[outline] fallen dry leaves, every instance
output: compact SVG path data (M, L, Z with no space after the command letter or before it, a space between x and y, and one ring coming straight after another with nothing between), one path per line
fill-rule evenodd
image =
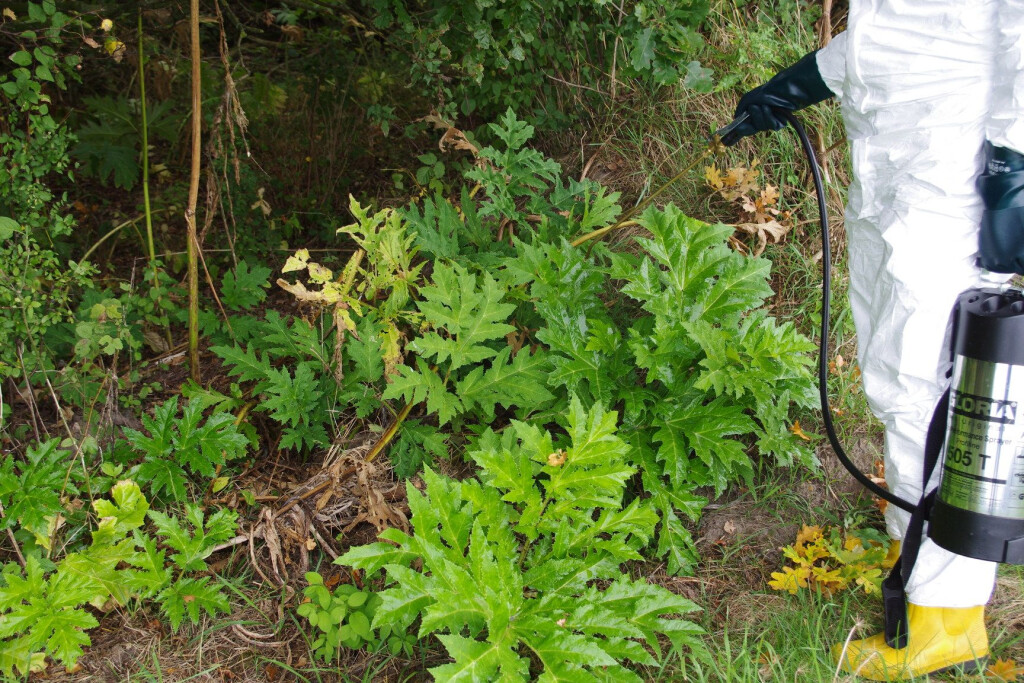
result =
M749 167L733 167L723 171L714 165L705 168L705 180L712 189L725 200L737 204L740 211L739 221L734 224L736 230L757 238L757 246L754 251L754 255L762 254L769 241L777 244L793 227L789 224L790 212L780 210L777 206L780 196L777 188L769 184L760 187L760 170L756 159ZM733 240L734 245L742 248L740 242Z

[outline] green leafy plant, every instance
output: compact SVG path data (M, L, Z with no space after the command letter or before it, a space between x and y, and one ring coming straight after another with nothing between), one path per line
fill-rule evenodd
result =
M126 190L132 189L139 180L141 174L139 148L142 142L142 114L139 100L120 97L87 97L83 99L84 110L82 123L75 132L78 143L72 152L81 162L81 168L84 174L95 177L104 183L111 181L116 187ZM182 121L172 113L172 102L168 100L147 106L146 119L151 144L155 139L169 144L177 141Z
M176 396L154 409L152 416L143 416L142 421L147 433L127 428L123 431L129 443L142 454L143 461L131 469L130 475L146 482L155 497L166 491L174 501L186 500L189 473L213 479L218 469L229 461L244 456L249 444L248 438L238 430L233 414L218 411L203 421L203 404L199 398L194 398L182 407L180 418L178 414L178 400Z
M297 608L297 614L307 620L309 624L319 632L312 645L315 655L324 662L330 663L336 658L342 645L350 649L387 647L394 655L402 651L411 656L414 638L404 633L393 632L388 626L376 634L371 626L377 609L382 601L373 591L359 589L351 584L340 584L332 590L325 586L323 578L318 572L308 572L305 577L309 585L302 591L306 600Z
M17 341L0 347L0 377L22 375L21 363L27 358L26 369L46 370L53 364L42 338L50 328L70 318L75 289L88 286L88 276L94 272L90 267L66 258L62 249L75 224L66 195L56 188L64 182L74 179L69 149L75 140L65 124L53 116L49 89L66 90L69 80L77 79L78 54L64 53L61 33L72 19L51 0L25 4L26 15L11 27L20 30L8 33L16 44L14 52L4 51L8 69L0 71L0 90L5 98L4 125L0 127L0 338ZM39 381L33 375L27 381Z
M206 518L199 505L186 504L184 518L187 524L183 526L178 518L150 510L149 515L165 545L173 552L169 558L174 568L174 579L154 597L168 618L174 631L178 630L186 615L192 623L198 623L203 612L213 616L230 610L227 598L219 586L212 584L210 576L192 577L187 574L208 571L206 560L219 544L234 536L237 524L237 512L227 509L221 509Z
M384 393L385 398L402 397L409 403L426 402L428 412L436 413L440 425L445 425L464 412L474 410L474 417L493 420L496 405L508 406L540 407L550 402L553 396L544 385L549 363L544 353L520 352L513 357L509 346L495 348L494 342L505 338L515 328L506 322L516 306L502 302L506 292L487 272L477 276L457 264L449 266L439 262L434 270L431 284L420 288L421 299L415 304L432 330L413 340L407 347L420 355L415 367L399 365L399 373ZM489 368L482 364L489 360Z
M64 555L56 564L29 553L24 568L8 562L0 572L0 672L9 675L15 668L23 674L44 668L47 655L70 668L91 642L87 632L99 624L89 607L97 609L143 599L155 599L176 631L186 615L196 623L204 610L211 615L229 610L226 598L207 576L196 578L187 575L209 569L205 561L218 544L235 534L236 512L221 509L206 519L197 506L187 506L185 518L191 532L175 517L150 510L148 502L136 482L120 481L110 489L110 498L95 499L92 506L97 520L88 543ZM142 530L147 516L153 520L162 544L172 551L170 567L156 539Z
M72 455L71 451L61 447L60 439L50 439L44 442L30 445L26 450L24 460L17 460L11 453L0 460L0 504L5 512L0 524L0 529L19 529L27 533L33 542L49 552L51 545L51 536L59 518L65 511L64 499L79 494L85 476L80 461Z
M658 518L649 503L638 499L623 505L626 481L637 471L626 461L630 446L616 435L617 415L596 405L587 411L573 398L563 439L532 425L516 421L502 434L486 431L469 455L480 468L479 479L452 481L425 470L425 492L407 486L414 533L410 536L392 528L381 535L386 542L351 549L338 562L372 573L384 568L387 580L372 626L407 628L418 620L420 639L436 633L455 662L430 669L438 680L524 680L539 673L541 680L576 680L591 674L623 680L641 680L623 662L655 664L665 637L673 649L701 649L698 626L675 616L695 611L696 605L660 587L627 577L622 563L640 559L639 551L652 537Z

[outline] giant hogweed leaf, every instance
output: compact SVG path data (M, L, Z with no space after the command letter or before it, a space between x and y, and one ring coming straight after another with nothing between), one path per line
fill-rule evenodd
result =
M428 412L437 414L440 426L444 426L465 410L464 406L459 397L448 391L441 377L421 358L417 358L415 370L407 365L398 365L398 373L382 394L385 399L403 398L407 403L415 404L425 401Z
M62 495L79 493L76 484L81 476L81 467L68 450L60 448L60 439L50 439L44 442L30 445L27 450L24 461L15 462L13 455L7 455L0 467L0 502L5 506L4 519L0 521L0 528L11 528L17 523L34 534L46 546L50 532L50 520L63 511Z
M245 454L249 440L236 428L234 415L227 413L215 413L202 423L202 401L192 400L184 406L178 428L178 437L175 441L174 454L178 461L188 467L190 471L208 477L214 477L216 470L216 466L225 464L227 460L237 459Z
M251 381L256 383L254 388L257 393L263 391L269 382L268 378L274 372L267 355L262 358L251 345L245 348L235 345L233 346L213 346L210 350L225 361L230 366L228 372L229 376L237 377L242 381Z
M424 472L425 491L408 488L413 536L390 530L382 536L398 547L380 543L351 550L338 561L369 571L382 567L388 572L374 626L407 625L421 616L420 638L436 632L455 661L431 671L440 679L525 680L530 673L526 653L532 653L543 669L538 680L583 680L593 677L637 680L620 662L625 659L650 663L652 655L636 640L683 632L684 623L666 617L691 611L693 605L667 593L637 589L630 581L616 588L602 617L610 624L603 632L584 618L573 624L567 619L581 604L604 604L594 582L615 584L623 576L618 551L633 558L634 547L653 537L655 517L641 500L621 508L624 480L617 471L633 472L625 462L629 449L615 433L616 415L595 406L588 411L573 397L568 422L569 437L561 449L554 449L552 436L531 425L515 421L501 436L487 431L469 454L480 465L483 481L450 481L428 470ZM512 526L534 507L534 535L517 536ZM604 481L594 481L590 474L608 468ZM573 543L578 536L599 540L593 543ZM583 491L597 486L598 494ZM634 594L635 602L620 597ZM608 505L587 502L590 497Z
M566 451L563 463L556 465L545 456L543 471L550 477L545 487L546 497L553 500L548 513L554 519L588 509L597 508L617 509L620 505L625 482L636 470L624 461L630 447L616 435L617 413L604 411L600 404L595 404L589 412L584 410L579 400L573 396L570 405L568 430L572 444Z
M415 203L401 210L402 215L415 235L416 244L423 253L435 259L456 259L461 253L460 235L462 232L463 222L454 206L438 192L434 197L424 197L422 203L422 214Z
M763 453L771 453L783 464L791 464L794 459L803 462L813 462L813 454L788 432L789 409L791 405L814 407L818 401L812 374L813 358L809 354L815 346L788 324L779 326L761 310L752 314L734 332L699 321L686 324L686 330L701 344L706 356L700 363L701 369L694 384L697 389L713 391L718 397L729 397L751 413L762 428L757 431L759 450Z
M182 577L164 589L157 597L172 626L172 630L176 633L186 615L192 623L198 623L204 611L212 617L230 611L230 606L226 597L217 586L209 585L210 577L206 576L200 578Z
M671 575L689 574L696 565L698 558L695 544L690 533L680 520L677 511L682 513L692 522L697 521L707 500L689 492L691 487L675 485L664 476L664 463L658 461L658 454L652 444L646 442L634 452L635 463L641 468L644 489L650 496L650 501L660 516L661 525L656 550L657 556L666 558L667 568Z
M492 360L486 371L482 365L478 365L457 383L456 391L466 410L478 409L486 421L494 420L494 407L499 404L507 408L517 405L534 411L550 402L554 397L545 386L551 359L542 350L531 354L525 348L509 361L512 351L511 347L504 347Z
M316 360L321 366L329 355L320 338L319 330L308 322L299 318L284 318L277 311L269 310L258 324L258 334L254 335L249 343L249 349L256 349L265 353L268 368L270 358L280 359L291 358L301 362Z
M665 472L674 487L682 489L693 484L714 486L719 495L736 476L748 477L753 473L750 461L745 452L743 443L729 437L755 431L756 425L741 407L719 397L705 403L703 394L691 392L688 396L681 396L678 403L665 402L651 422L657 429L652 439L661 444L657 458L664 464Z
M487 484L503 491L502 500L514 504L522 513L516 530L534 540L538 532L536 523L543 505L542 492L535 479L542 466L531 457L531 451L550 454L555 450L548 434L540 435L540 429L514 422L501 436L488 429L477 442L478 447L467 454L480 468L480 480ZM518 437L526 436L529 430L535 430L537 440L545 440L547 444L536 448L519 447Z
M609 317L600 296L606 287L606 280L602 272L588 260L584 251L576 248L563 239L559 245L535 240L531 243L516 241L517 256L504 261L516 284L529 284L531 297L548 333L548 339L544 340L552 349L572 353L585 347L591 322L606 323Z
M529 662L516 654L513 648L515 641L503 642L483 642L453 634L438 636L455 663L430 668L431 674L439 681L474 683L485 680L503 682L527 680Z
M237 516L236 512L226 509L219 510L207 519L199 506L187 504L185 517L192 531L183 526L178 518L152 509L147 513L167 546L176 551L170 558L182 571L205 571L207 567L205 560L213 551L216 545L231 537L235 532Z
M444 337L434 330L412 341L410 348L427 358L433 358L438 364L448 362L450 371L493 357L498 353L485 344L504 337L515 328L505 322L514 310L514 305L501 303L504 291L486 271L478 277L457 264L447 265L440 262L435 268L431 284L420 288L422 298L417 304L425 319L433 328L444 332Z
M304 447L311 448L327 440L327 435L322 422L317 418L324 414L322 403L325 393L322 389L320 378L315 374L311 363L300 363L295 366L294 376L286 368L274 369L268 376L269 382L265 390L267 396L258 409L270 412L272 417L283 425L281 444L281 448Z
M270 268L257 263L250 267L246 260L239 260L235 269L227 271L223 277L220 295L225 306L232 310L243 310L251 308L262 302L266 298L269 285L269 278L272 272Z
M662 210L648 209L638 221L653 234L652 238L636 238L653 260L643 258L638 269L629 257L613 256L613 276L628 280L622 291L641 302L645 310L657 316L672 319L702 319L724 325L734 322L745 312L759 307L772 292L767 280L771 264L766 259L745 257L729 249L726 242L733 229L724 225L709 225L688 217L672 204Z
M99 545L111 545L144 524L149 505L139 486L133 481L123 480L114 485L110 492L112 500L98 499L93 502L93 507L99 519L98 527L92 533L93 543Z
M345 384L348 385L353 382L370 383L376 382L382 378L385 370L382 355L382 346L384 342L384 326L372 311L357 321L357 330L358 336L347 336L343 348L344 358L346 362Z
M144 416L142 421L149 434L131 429L124 429L125 436L134 448L142 452L144 461L133 469L138 477L148 481L154 496L166 490L176 500L184 500L188 483L185 468L196 474L212 477L217 466L245 454L249 441L239 430L231 413L216 413L203 422L204 398L195 396L183 407L180 418L177 414L178 401L176 397L155 408L152 417Z
M92 642L84 631L95 627L99 624L92 614L78 607L94 598L98 589L97 584L88 576L69 575L56 572L46 576L37 557L30 555L26 560L25 570L5 568L2 577L4 585L0 585L0 649L28 653L46 650L56 659L71 667L82 653L82 648ZM19 657L0 661L4 667L17 667L23 671L28 669L32 660ZM6 668L3 673L10 674L10 668Z
M551 361L554 367L548 378L548 384L552 387L564 387L569 392L577 395L588 396L593 403L609 403L613 401L623 379L623 374L616 375L615 370L621 368L604 354L598 351L582 351L579 355L570 356L552 355ZM538 333L538 338L546 342L552 337L546 331L542 334Z
M159 497L166 492L174 501L181 501L186 499L188 494L188 475L182 467L168 458L147 459L132 469L133 475L140 480L148 482L148 489L154 497Z

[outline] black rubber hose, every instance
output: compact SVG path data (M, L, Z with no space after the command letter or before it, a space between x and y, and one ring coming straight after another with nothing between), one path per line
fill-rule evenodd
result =
M774 111L789 124L796 132L806 155L813 179L817 196L822 234L823 274L822 293L821 331L818 379L823 422L830 443L840 462L860 484L877 496L908 512L913 512L917 506L879 486L858 469L845 452L840 443L833 424L827 391L828 347L831 286L831 260L826 199L823 183L813 148L802 125L795 115L790 111L778 109Z

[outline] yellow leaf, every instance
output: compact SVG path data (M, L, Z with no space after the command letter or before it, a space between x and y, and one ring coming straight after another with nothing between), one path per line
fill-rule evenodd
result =
M1024 667L1018 666L1014 660L1010 659L998 659L988 666L985 672L986 677L996 681L1015 681L1019 676L1024 675Z
M802 429L800 425L799 420L796 420L790 428L791 433L792 433L799 438L805 441L810 441L811 439Z
M17 18L14 12L9 8L5 7L2 12L2 15L7 18L9 18L13 21L17 21Z
M790 567L784 567L782 572L774 572L771 574L772 578L768 583L769 587L779 591L785 591L791 594L796 594L800 588L807 588L808 569L802 567L798 569Z
M356 326L350 315L348 310L343 307L337 307L334 314L335 320L335 324L338 330L345 331L355 334L356 332Z
M342 289L339 283L335 282L327 282L324 286L321 292L321 300L325 303L337 303L341 301L343 297Z
M855 580L858 585L860 585L867 594L880 594L882 581L881 570L877 568L873 568L860 573Z
M307 264L308 271L311 281L317 284L323 284L329 282L333 277L333 272L329 269L315 262L311 262Z
M212 493L217 493L225 488L229 482L229 477L225 476L215 478L212 482L211 489Z
M309 253L307 249L300 249L292 256L288 258L281 272L285 273L295 271L305 270L310 257Z
M393 322L389 322L387 328L381 336L382 340L381 345L382 358L385 364L385 375L390 376L397 373L397 365L401 362L402 358L401 350L399 342L401 335Z
M882 564L882 568L890 569L895 565L900 556L901 550L901 545L897 542L893 541L890 544L886 557Z
M112 30L113 26L113 22L110 18L101 20L100 28L105 32L108 32Z
M830 591L836 591L844 589L847 584L847 580L843 577L838 569L828 569L825 567L813 567L811 570L811 578L818 584Z
M705 168L705 178L708 184L715 189L718 190L722 189L723 183L719 169L714 165Z
M798 533L794 545L799 546L807 543L816 541L823 537L823 529L818 526L814 526L804 525Z
M314 302L325 303L324 295L320 292L311 291L307 290L304 284L300 282L292 284L283 279L277 279L277 285L294 296L301 301L306 302Z
M124 43L112 37L109 37L104 40L104 50L110 55L114 57L115 61L120 62L123 57L126 48Z

